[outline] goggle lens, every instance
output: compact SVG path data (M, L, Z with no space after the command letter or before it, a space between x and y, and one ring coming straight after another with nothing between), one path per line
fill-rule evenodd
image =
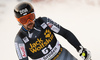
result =
M19 18L16 19L19 21L22 25L23 23L23 25L28 23L28 21L33 21L35 18L35 14L34 13L30 13L30 14L23 16Z

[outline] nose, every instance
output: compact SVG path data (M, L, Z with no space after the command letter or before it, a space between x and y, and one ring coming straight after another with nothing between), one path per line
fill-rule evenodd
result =
M28 23L31 23L33 21L29 19L28 18Z

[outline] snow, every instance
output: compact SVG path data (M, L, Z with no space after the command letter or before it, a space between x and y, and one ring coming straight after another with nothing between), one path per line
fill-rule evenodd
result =
M92 60L98 60L99 58L100 50L99 45L100 47L100 37L99 39L100 33L100 27L99 29L100 23L100 8L98 3L96 3L97 0L94 2L97 4L89 4L82 2L84 0L69 0L63 1L65 0L61 1L60 0L57 2L55 1L51 2L47 2L49 1L36 3L31 2L33 6L35 9L36 17L43 16L41 17L45 16L50 18L65 28L73 32L78 39L84 47L85 47L89 50L91 51L92 56ZM18 2L15 0L0 0L0 27L1 25L0 30L0 37L1 35L0 40L1 38L0 43L0 48L1 46L0 52L1 60L18 60L18 59L15 49L14 40L17 33L21 26L20 27L17 21L14 16L14 11L13 13L14 7L20 2ZM56 34L57 38L63 47L64 47L68 50L76 57L77 57L78 60L82 60L80 56L78 54L74 47L69 44L64 38Z

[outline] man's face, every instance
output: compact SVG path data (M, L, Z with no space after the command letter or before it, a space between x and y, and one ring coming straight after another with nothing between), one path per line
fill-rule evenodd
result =
M23 26L26 30L30 30L33 29L34 25L35 25L35 21L28 21L28 23L23 25Z
M35 15L33 11L32 13L30 13L19 18L17 18L17 19L23 26L26 30L30 30L33 29L33 28L35 24L35 20L34 22L35 18Z

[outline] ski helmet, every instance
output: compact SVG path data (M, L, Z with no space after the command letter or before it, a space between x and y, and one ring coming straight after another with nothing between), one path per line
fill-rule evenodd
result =
M26 2L23 2L19 4L15 7L14 11L16 19L17 18L19 18L28 14L34 12L34 9L31 4Z

